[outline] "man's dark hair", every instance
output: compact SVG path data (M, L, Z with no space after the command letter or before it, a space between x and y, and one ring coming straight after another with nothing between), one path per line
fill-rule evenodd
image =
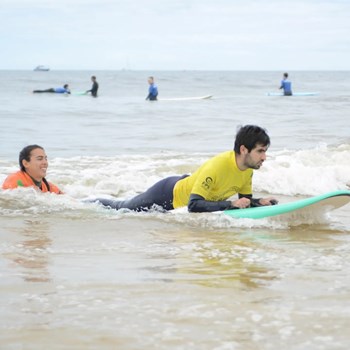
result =
M270 139L265 129L255 125L248 125L240 127L237 133L234 147L234 151L238 154L240 154L240 146L244 145L248 149L248 153L249 152L258 145L267 146L267 148L270 144Z
M284 77L287 78L288 78L288 73L284 73Z
M67 89L69 85L67 84L66 83L63 87L66 89Z
M23 160L30 161L31 152L35 149L40 149L44 150L44 148L38 145L34 144L35 145L29 145L23 148L19 154L19 161L20 169L25 172L25 168L23 164Z

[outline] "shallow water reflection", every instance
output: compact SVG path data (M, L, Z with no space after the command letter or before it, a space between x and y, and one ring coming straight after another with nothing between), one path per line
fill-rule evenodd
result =
M276 350L281 349L342 349L343 344L350 344L347 330L350 325L350 311L347 302L350 291L350 263L347 258L350 251L350 242L347 235L320 227L285 230L249 229L215 230L176 224L170 225L156 217L128 216L105 220L100 218L75 220L47 216L38 220L2 219L1 238L1 259L2 287L0 291L0 310L3 316L0 332L1 345L7 348L44 349L143 349L223 349L245 350L250 349Z
M32 282L49 282L51 278L48 265L50 260L50 255L47 249L51 246L52 241L49 237L49 230L50 226L48 222L37 220L25 220L22 227L10 227L10 231L17 234L18 240L17 242L13 242L14 251L3 254L5 257L13 262L14 269L20 272L15 272L16 275L20 275L25 281Z

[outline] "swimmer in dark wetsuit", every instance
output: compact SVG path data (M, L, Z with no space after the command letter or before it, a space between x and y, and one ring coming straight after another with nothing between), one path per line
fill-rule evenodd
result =
M92 76L91 79L91 80L93 83L92 87L91 89L86 91L86 93L91 93L92 97L97 97L97 93L99 86L99 85L96 80L96 76Z
M67 84L66 83L63 87L55 88L51 88L43 90L34 90L33 93L58 93L62 94L65 93L69 94L71 93L69 89L69 85Z
M172 176L159 181L145 192L129 200L119 201L99 198L92 201L100 203L104 206L118 210L124 208L136 211L145 211L157 206L166 211L186 206L190 212L209 212L253 206L262 206L275 204L278 202L273 198L266 198L256 199L252 197L252 181L253 169L259 169L266 158L266 152L270 144L270 139L265 130L257 126L249 125L240 128L237 134L234 150L222 153L205 162L193 175ZM240 198L236 200L226 200L236 193Z

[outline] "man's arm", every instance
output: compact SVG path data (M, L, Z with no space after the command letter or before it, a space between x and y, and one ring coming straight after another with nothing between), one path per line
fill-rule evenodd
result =
M230 201L211 201L205 200L205 198L199 195L195 194L191 194L190 197L188 204L188 208L189 212L207 212L222 211L228 209L233 209L232 202Z
M253 198L253 196L252 195L244 194L238 194L239 198L246 198L250 200L250 207L254 207L265 206L274 205L278 204L278 202L275 198L271 197L265 198Z
M188 208L189 212L208 212L221 211L231 209L241 209L251 207L256 207L269 205L273 205L279 202L273 198L252 198L252 195L243 195L239 194L239 199L234 201L211 201L205 200L205 198L199 195L195 194L191 194L190 199L188 204Z
M188 204L188 208L189 212L207 212L222 211L230 209L242 209L250 207L268 206L278 204L277 200L271 197L267 198L253 198L252 195L247 195L239 194L239 199L234 201L211 201L205 200L205 198L199 195L195 194L191 194L190 199Z

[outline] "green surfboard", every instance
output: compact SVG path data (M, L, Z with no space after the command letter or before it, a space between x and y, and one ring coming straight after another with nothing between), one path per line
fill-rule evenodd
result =
M235 218L243 218L258 219L285 214L291 212L300 210L307 207L310 207L310 210L317 210L320 208L327 210L332 210L340 207L345 205L350 202L350 191L346 190L335 191L312 197L291 202L269 206L256 207L252 208L240 209L236 209L228 210L224 211L225 214Z
M87 95L89 94L85 91L72 91L71 94L73 95L84 96L82 95Z

